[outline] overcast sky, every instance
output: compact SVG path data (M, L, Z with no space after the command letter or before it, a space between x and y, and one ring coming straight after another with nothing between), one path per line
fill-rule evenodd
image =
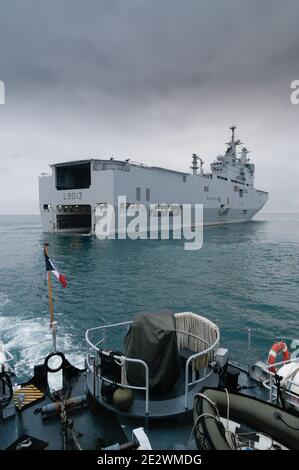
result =
M299 211L299 131L299 106L290 104L290 82L299 78L299 0L242 0L25 0L0 0L0 79L6 83L6 104L0 106L0 213L38 213L38 193L37 176L48 169L48 163L90 157L120 157L186 171L190 166L192 153L196 152L204 158L206 171L214 157L224 151L231 124L237 124L237 134L251 151L250 157L256 165L256 187L270 192L270 198L265 210Z

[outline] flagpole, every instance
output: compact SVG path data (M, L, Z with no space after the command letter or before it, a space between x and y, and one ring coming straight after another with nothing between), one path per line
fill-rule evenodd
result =
M52 333L53 337L53 351L56 352L56 340L57 324L54 319L53 297L52 287L51 272L52 271L47 271L47 275L48 295L49 306L50 316L50 329ZM44 246L44 250L46 255L49 256L48 251L49 243L45 243Z

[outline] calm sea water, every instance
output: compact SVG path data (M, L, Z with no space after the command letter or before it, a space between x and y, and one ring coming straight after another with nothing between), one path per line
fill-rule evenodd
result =
M192 311L205 316L219 324L221 329L222 345L230 349L234 360L244 365L256 359L265 359L275 336L299 338L299 280L298 276L299 258L299 214L264 214L257 215L254 221L244 224L210 227L204 228L204 245L200 251L183 251L183 241L173 240L169 241L139 240L102 241L86 236L62 236L43 234L38 216L0 216L0 337L15 353L17 372L22 379L27 378L35 362L50 351L49 321L46 278L43 254L43 245L46 240L50 243L50 255L57 268L67 277L69 286L65 289L53 278L55 311L59 326L58 335L58 345L75 364L82 363L85 350L84 332L87 328L130 319L139 311L151 311L169 308L175 311ZM247 328L253 328L252 351L247 351Z

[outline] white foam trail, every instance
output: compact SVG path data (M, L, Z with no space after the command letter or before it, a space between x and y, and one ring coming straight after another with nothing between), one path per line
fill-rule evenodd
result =
M29 378L32 376L34 365L43 362L45 357L52 351L52 337L49 328L49 322L46 318L24 319L14 316L2 316L0 319L0 338L6 346L9 351L15 356L14 368L19 382ZM59 326L57 340L57 350L63 352L70 363L79 367L84 367L84 357L83 352L79 351L74 345L71 336L65 332L63 328Z

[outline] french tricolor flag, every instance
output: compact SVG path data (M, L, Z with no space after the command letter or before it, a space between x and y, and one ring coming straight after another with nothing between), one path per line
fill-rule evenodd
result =
M46 252L44 253L45 255L46 271L52 271L52 272L57 279L58 280L59 280L65 289L67 286L67 282L65 277L56 270L53 264L46 253Z

